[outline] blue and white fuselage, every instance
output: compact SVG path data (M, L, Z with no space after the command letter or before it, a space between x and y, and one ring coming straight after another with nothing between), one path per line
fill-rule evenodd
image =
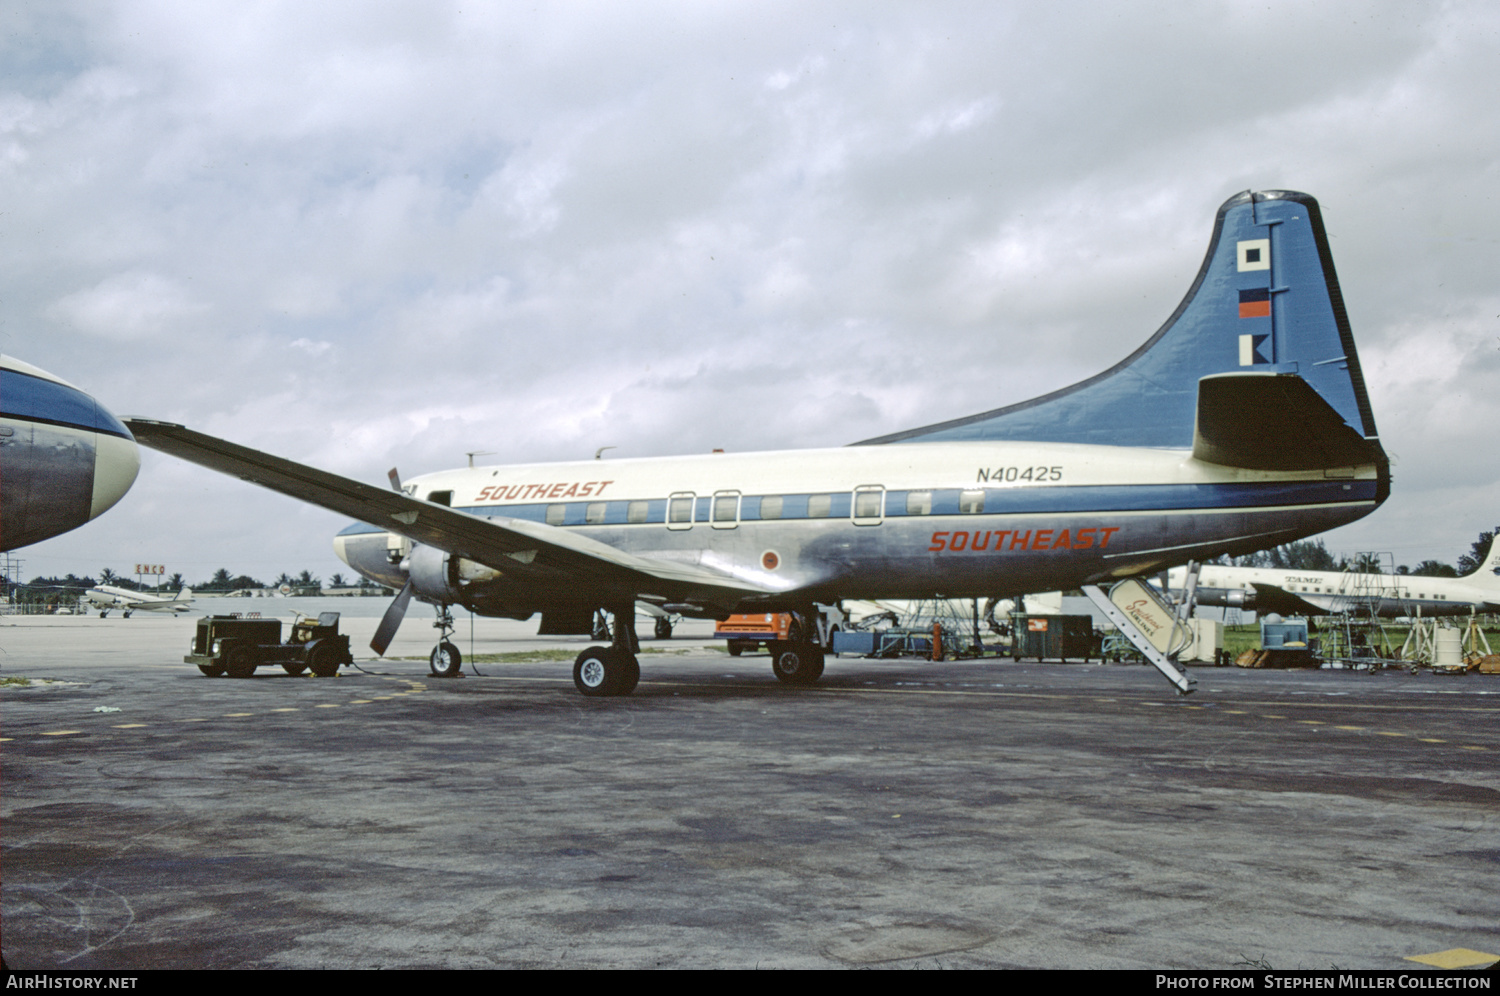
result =
M713 569L767 591L755 602L775 602L771 592L795 592L798 600L1010 596L1148 571L1233 549L1252 550L1324 530L1362 516L1377 506L1381 471L1373 463L1331 480L1324 470L1281 472L1224 467L1195 459L1190 451L1003 442L898 444L872 447L473 468L424 475L406 481L406 492L479 517L544 523L646 558L688 562ZM352 568L387 585L403 585L402 558L390 553L399 536L361 522L340 533L335 550ZM554 591L510 590L500 577L486 583L453 584L447 594L475 609L521 614L570 597L566 583Z
M134 439L122 423L84 392L41 369L10 357L0 357L0 551L35 543L80 526L112 507L130 488L139 470L139 456Z

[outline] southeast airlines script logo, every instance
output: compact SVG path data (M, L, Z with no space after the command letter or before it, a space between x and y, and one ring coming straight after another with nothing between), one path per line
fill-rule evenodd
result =
M1051 551L1060 549L1077 550L1092 549L1095 545L1104 550L1120 527L1089 527L1080 529L997 530L981 531L933 532L929 548L930 552L970 552Z
M572 482L490 486L480 490L477 501L549 500L553 499L597 497L602 494L606 487L615 482L608 481Z

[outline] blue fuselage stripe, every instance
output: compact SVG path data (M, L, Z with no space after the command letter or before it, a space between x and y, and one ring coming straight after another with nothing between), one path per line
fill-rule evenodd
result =
M984 489L983 511L965 514L976 516L1134 512L1160 512L1351 503L1376 500L1378 482L1371 480L1331 480L1323 481L1242 483L1069 486ZM605 501L605 515L596 523L586 523L586 510L590 502L549 503L563 505L566 510L562 525L626 525L629 500ZM849 492L832 492L844 500L835 503L828 516L807 516L807 494L784 496L782 514L775 521L849 518ZM508 517L545 523L548 504L529 503L516 505L484 505L458 509L479 517ZM930 494L930 516L959 514L960 489L933 489ZM906 491L886 492L885 518L922 518L907 512ZM650 511L643 524L662 524L665 520L665 499L639 499L650 501ZM757 521L760 496L747 496L742 500L740 521ZM356 522L339 534L352 535L386 530ZM695 522L708 522L708 508L696 509Z

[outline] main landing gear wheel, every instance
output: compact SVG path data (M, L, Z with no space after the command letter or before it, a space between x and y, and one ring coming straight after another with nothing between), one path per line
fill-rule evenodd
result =
M824 672L824 653L821 647L812 644L777 641L771 645L772 667L777 679L788 685L806 686L816 683Z
M582 694L592 697L613 696L630 694L638 684L640 671L638 662L634 656L613 648L599 647L590 647L581 652L575 660L573 675L576 687Z
M655 620L654 627L654 635L656 639L661 640L671 639L672 633L672 625L670 619L663 617L659 617Z
M436 646L430 655L429 662L432 675L439 677L457 677L461 672L462 657L459 651L451 642L443 641Z

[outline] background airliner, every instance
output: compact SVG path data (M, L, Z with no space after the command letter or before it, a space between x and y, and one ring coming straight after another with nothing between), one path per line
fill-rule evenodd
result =
M804 615L803 640L772 646L773 671L785 682L807 683L821 676L824 657L814 605L849 598L991 597L1078 587L1226 554L1249 553L1360 519L1386 500L1389 480L1317 202L1305 193L1273 191L1235 195L1219 209L1205 260L1187 295L1164 325L1132 354L1093 378L1028 402L833 449L470 468L427 474L384 490L166 423L128 420L141 443L360 519L335 538L337 554L362 575L400 589L371 646L383 654L412 596L437 604L442 621L455 603L481 614L524 618L541 611L545 630L570 631L602 606L616 619L613 646L587 648L574 663L575 684L586 695L628 694L640 677L630 632L636 599L687 615L722 618L733 612L794 611ZM444 639L432 654L434 673L457 673L458 652Z
M1204 565L1200 573L1196 599L1198 605L1227 607L1287 615L1318 615L1345 612L1374 613L1382 617L1459 615L1500 611L1500 529L1482 565L1468 576L1453 578ZM1175 589L1183 587L1183 571L1169 572L1169 585Z
M127 619L135 611L189 612L194 601L191 588L183 587L175 597L162 598L155 595L113 586L101 585L86 591L85 599L89 605L99 609L100 618L106 617L109 611L117 608L122 610L122 615Z
M0 552L32 544L78 527L112 507L129 490L139 471L139 454L134 440L123 424L84 392L39 368L7 356L0 356Z

